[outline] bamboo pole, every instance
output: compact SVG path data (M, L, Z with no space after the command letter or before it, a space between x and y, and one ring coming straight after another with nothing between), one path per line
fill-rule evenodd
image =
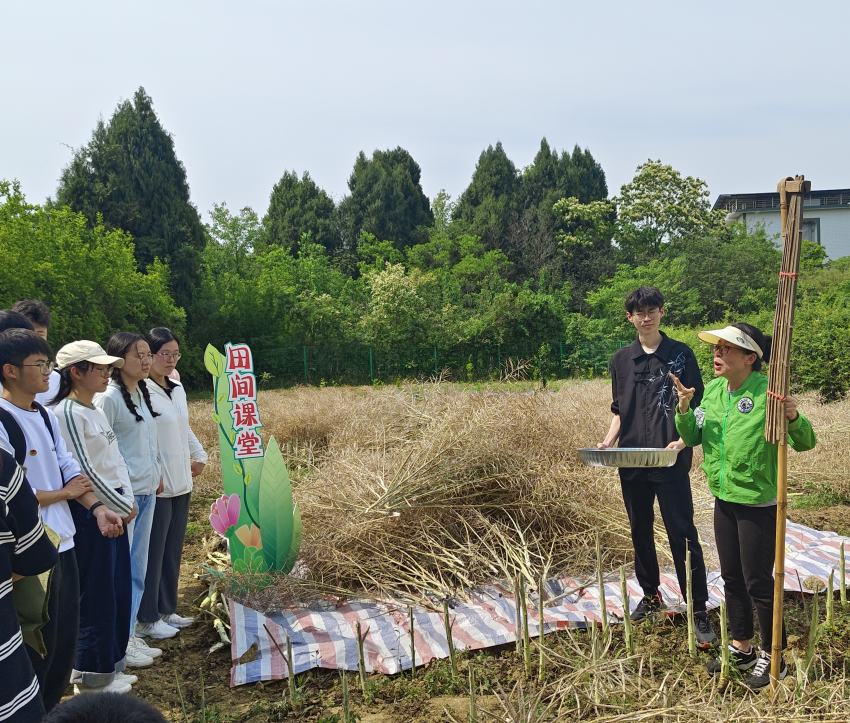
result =
M783 246L783 256L778 287L766 408L765 440L777 446L777 498L774 584L771 659L771 688L776 687L781 666L785 563L785 541L787 506L787 422L784 412L784 402L790 390L790 351L794 317L796 286L799 269L803 204L803 197L812 185L801 176L783 178L778 184L780 203L780 218Z

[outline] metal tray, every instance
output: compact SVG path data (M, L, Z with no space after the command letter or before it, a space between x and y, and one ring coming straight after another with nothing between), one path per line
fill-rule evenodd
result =
M578 450L581 460L590 466L605 467L650 468L665 467L670 467L675 464L679 451L660 448L610 448L606 449L590 448L583 448Z

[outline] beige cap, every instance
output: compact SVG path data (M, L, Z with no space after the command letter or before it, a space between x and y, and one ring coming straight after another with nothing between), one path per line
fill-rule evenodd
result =
M56 356L57 368L63 369L74 364L85 361L97 364L109 365L119 368L124 367L124 359L106 354L105 350L96 342L85 340L78 340L65 345L58 352Z
M763 351L753 338L743 331L733 326L728 326L722 329L703 331L698 333L699 339L710 344L716 344L721 340L745 350L755 353L760 360L763 356Z

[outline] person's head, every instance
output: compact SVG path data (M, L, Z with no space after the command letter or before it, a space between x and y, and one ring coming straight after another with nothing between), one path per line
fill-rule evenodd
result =
M151 371L158 376L168 377L175 368L180 358L179 341L170 330L164 327L156 327L151 329L147 336L153 358Z
M110 337L107 343L106 352L109 356L121 358L124 362L122 367L113 367L112 378L120 387L125 404L138 423L144 421L131 397L128 385L132 386L137 384L146 405L154 417L159 416L152 408L149 393L144 380L149 376L152 360L152 356L148 342L141 335L130 332L118 332Z
M33 324L23 315L13 310L0 310L0 332L10 329L26 329L34 332Z
M739 378L761 369L763 363L769 361L772 343L772 338L750 324L739 322L720 329L699 332L699 339L713 345L713 367L715 376L723 376L729 378Z
M105 692L103 693L77 695L62 702L48 713L44 723L166 723L166 720L160 712L150 704L136 696Z
M49 309L44 303L39 300L33 299L24 299L17 302L13 305L12 310L23 315L31 322L33 329L38 335L47 340L51 317Z
M121 368L124 364L124 358L108 355L98 343L86 340L79 340L65 345L57 352L56 361L60 376L60 388L50 404L56 405L74 390L87 397L105 391L113 368Z
M642 286L629 294L625 300L626 317L639 333L649 333L657 330L665 313L664 306L664 298L660 290L655 287Z
M27 395L34 395L48 390L49 376L54 367L51 350L46 341L31 330L15 328L0 332L0 382L11 391L15 391Z

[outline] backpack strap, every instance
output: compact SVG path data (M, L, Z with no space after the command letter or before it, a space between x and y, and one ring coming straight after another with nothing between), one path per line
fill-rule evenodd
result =
M9 411L0 406L0 423L5 429L11 445L14 451L14 458L19 465L23 466L26 458L26 440L22 429Z

